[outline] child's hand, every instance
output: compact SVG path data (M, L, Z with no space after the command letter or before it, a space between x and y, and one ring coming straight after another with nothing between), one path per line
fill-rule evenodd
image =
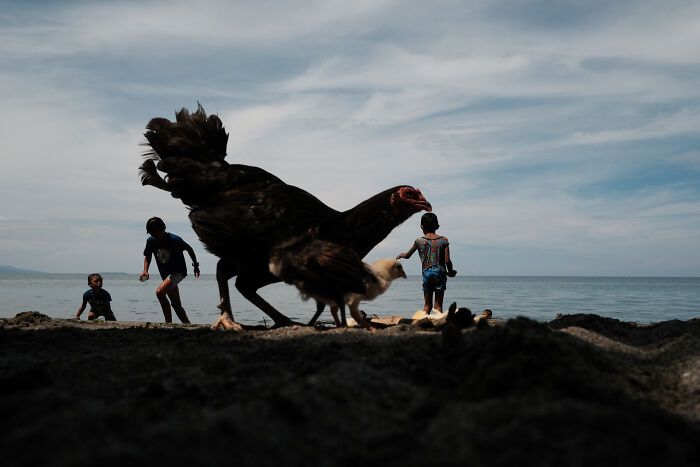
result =
M139 276L139 280L142 282L143 282L149 279L149 273L145 272Z

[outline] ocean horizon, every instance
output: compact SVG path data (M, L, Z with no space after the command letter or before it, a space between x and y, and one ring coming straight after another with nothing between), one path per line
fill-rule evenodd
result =
M494 318L507 319L522 316L540 321L549 321L559 314L591 313L620 320L647 323L674 319L685 320L700 317L700 277L592 276L459 276L449 280L445 297L445 309L452 301L477 313L487 308L492 310ZM88 289L86 273L0 273L0 318L10 318L23 311L37 311L55 318L72 318L79 306L83 292ZM154 293L159 281L156 274L147 282L139 282L137 273L104 272L104 288L112 297L112 308L119 321L163 322L163 315ZM409 317L423 306L420 276L411 275L406 279L396 280L385 294L370 302L363 302L361 308L370 315ZM214 274L203 274L199 279L190 274L180 286L182 302L192 323L210 324L218 315L218 291ZM278 282L259 290L260 295L294 321L308 322L316 309L313 301L303 301L294 287ZM235 320L245 324L271 324L270 319L242 297L234 288L235 279L230 282L232 304ZM322 322L332 321L327 310L321 317Z

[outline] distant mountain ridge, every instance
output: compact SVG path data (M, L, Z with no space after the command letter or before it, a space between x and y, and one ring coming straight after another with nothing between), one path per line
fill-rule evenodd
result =
M31 270L19 268L13 266L5 265L0 265L0 273L7 273L22 274L37 273L41 273L41 271Z

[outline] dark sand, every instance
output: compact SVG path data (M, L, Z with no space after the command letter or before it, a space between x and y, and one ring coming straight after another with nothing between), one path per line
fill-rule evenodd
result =
M88 323L54 319L35 313L23 313L12 319L0 320L1 465L65 466L200 465L368 465L399 466L455 465L700 466L700 320L676 321L640 326L592 315L570 315L545 324L523 319L489 323L485 328L442 333L400 324L374 333L353 329L323 331L300 327L266 331L214 332L203 326Z

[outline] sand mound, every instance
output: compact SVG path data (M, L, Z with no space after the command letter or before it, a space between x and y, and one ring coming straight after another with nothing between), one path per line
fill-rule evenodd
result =
M3 465L274 465L359 465L414 466L437 465L696 465L700 455L700 346L696 322L641 327L589 315L582 317L563 317L548 325L521 318L462 331L447 325L443 333L401 323L372 333L356 329L318 330L301 326L272 331L216 332L204 327L101 328L88 323L52 326L46 323L24 328L0 325L0 401ZM602 337L595 329L617 338Z
M47 323L52 321L52 318L46 315L36 311L28 311L19 313L13 318L5 319L1 321L8 325L26 327L38 325Z

